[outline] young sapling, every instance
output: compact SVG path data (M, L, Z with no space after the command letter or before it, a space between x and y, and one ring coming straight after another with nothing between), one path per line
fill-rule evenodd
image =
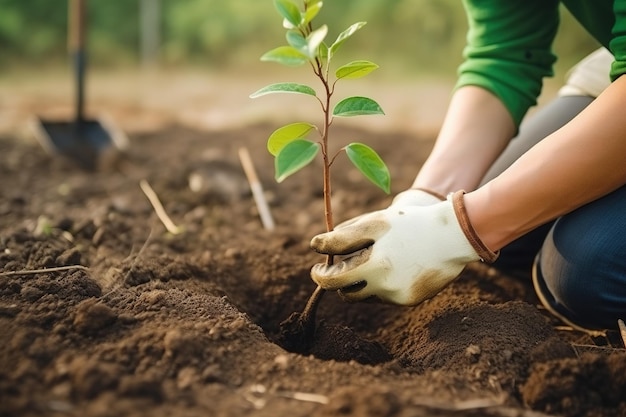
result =
M323 185L324 217L327 232L334 228L331 200L331 167L337 156L344 152L355 167L368 179L386 193L390 193L390 174L384 162L374 150L365 144L356 142L330 148L330 128L336 117L384 114L379 104L370 98L361 96L353 96L341 99L337 103L333 100L337 83L341 80L357 79L365 76L379 67L375 63L365 60L352 61L338 67L331 74L331 63L335 62L337 52L349 38L364 26L366 22L355 23L339 34L331 44L326 43L328 28L325 24L313 29L313 22L323 5L323 1L307 0L274 0L274 5L283 19L283 26L286 30L286 45L270 50L262 56L261 60L292 67L309 65L313 73L321 82L322 93L318 94L315 89L305 84L290 82L274 83L260 89L249 96L254 98L277 93L292 93L313 97L321 105L322 119L321 127L307 122L297 122L280 127L271 134L267 142L267 148L275 158L275 179L280 182L309 164L321 153L323 164ZM281 324L283 340L289 349L296 351L307 351L312 342L315 330L315 312L325 290L318 287L308 301L303 313L295 313ZM333 262L332 255L325 260L330 266ZM317 139L308 139L316 133Z

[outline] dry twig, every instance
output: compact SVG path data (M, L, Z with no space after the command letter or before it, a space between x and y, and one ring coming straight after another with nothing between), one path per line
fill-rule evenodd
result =
M262 187L257 175L251 158L247 148L243 147L239 149L239 157L245 173L251 188L252 194L258 209L262 224L266 230L273 230L275 226L269 207L264 195Z
M618 326L621 338L624 345L625 348L626 346L626 326L623 320L619 319L618 320Z
M167 214L157 195L147 181L142 179L139 184L142 190L152 205L158 217L169 232L173 234L177 234L181 232L180 228L174 224Z
M595 352L599 353L600 352L609 353L617 351L622 349L616 347L608 346L602 346L586 344L573 344L571 345L578 358L582 354L586 352Z
M55 272L78 269L76 270L83 270L88 271L89 269L88 267L81 265L71 265L67 266L64 266L47 268L28 270L11 271L5 272L0 272L0 276L4 276L9 277L7 276L25 275Z
M145 249L148 245L152 237L153 229L151 229L149 234L147 238L144 242L132 261L132 262L123 280L117 283L118 284L109 291L101 296L100 302L103 302L104 298L114 293L123 287L123 283L127 280L132 273L139 258L142 254ZM130 255L126 258L129 259L132 255L132 249Z
M319 394L302 392L288 392L284 391L282 392L277 392L277 395L281 397L305 402L311 402L321 404L329 404L329 399L327 396Z
M606 330L593 330L576 327L568 325L560 325L558 326L554 326L555 330L560 331L578 333L584 334L585 336L594 337L606 337Z

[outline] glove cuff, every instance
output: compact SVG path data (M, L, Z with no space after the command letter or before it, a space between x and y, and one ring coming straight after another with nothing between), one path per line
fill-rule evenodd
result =
M495 252L491 251L482 241L471 224L468 216L464 202L464 197L465 191L461 190L449 195L456 216L460 226L467 239L471 245L483 262L490 263L495 262L499 255L499 251Z

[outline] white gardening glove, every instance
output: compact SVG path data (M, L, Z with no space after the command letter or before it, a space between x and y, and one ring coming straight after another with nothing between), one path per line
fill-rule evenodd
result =
M349 256L330 265L316 264L311 271L312 280L326 290L337 290L348 301L360 301L374 296L385 302L404 305L415 305L434 296L457 277L468 263L480 260L492 263L498 256L484 246L469 223L463 201L463 190L450 195L446 201L426 206L397 207L392 204L389 208L360 216L339 226L333 231L315 236L311 242L311 247L316 251L324 254Z
M399 207L412 206L424 206L434 204L445 200L445 198L429 190L418 188L411 188L396 195L391 204L391 206Z

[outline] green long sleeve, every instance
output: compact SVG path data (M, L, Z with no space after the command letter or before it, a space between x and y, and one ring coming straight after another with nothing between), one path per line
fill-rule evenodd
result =
M459 67L459 76L456 88L467 85L477 85L489 90L505 104L517 126L531 106L535 105L542 88L543 78L553 75L553 65L556 59L552 51L552 45L559 27L559 0L502 1L498 0L463 0L468 16L469 26L463 64ZM626 0L564 0L563 3L577 20L603 45L611 50L615 58L610 74L612 81L626 72Z

